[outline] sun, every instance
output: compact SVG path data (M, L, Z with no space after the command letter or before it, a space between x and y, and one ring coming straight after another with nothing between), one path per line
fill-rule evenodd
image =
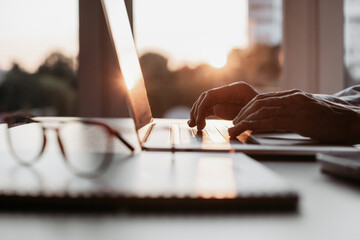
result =
M222 68L226 65L227 61L227 58L223 56L216 56L212 57L212 58L208 60L210 65L215 68L219 68L218 69Z

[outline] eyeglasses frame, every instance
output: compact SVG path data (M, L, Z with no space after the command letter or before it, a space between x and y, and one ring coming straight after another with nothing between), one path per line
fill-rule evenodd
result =
M96 125L103 127L107 132L109 136L113 136L118 139L130 150L132 155L134 153L135 149L129 142L124 139L118 131L108 125L108 124L90 119L81 119L59 120L52 119L44 120L40 120L34 119L34 116L27 114L16 114L14 115L9 115L4 118L3 122L7 124L8 129L25 124L33 123L37 123L41 125L43 137L43 144L39 153L32 160L28 161L24 161L17 153L12 145L9 132L7 130L7 136L11 153L15 156L16 161L20 164L27 167L32 166L39 160L44 152L47 142L46 131L50 130L54 130L56 133L59 146L65 162L68 167L74 172L78 175L89 176L95 175L93 173L89 174L90 173L79 172L70 162L66 154L64 146L60 136L61 125L73 122L85 124L89 124ZM98 167L95 172L102 172L107 168L111 161L113 153L106 153L106 158ZM23 120L20 124L12 126L10 121L15 118L18 118ZM59 124L59 126L45 126L45 124L50 122L55 122Z

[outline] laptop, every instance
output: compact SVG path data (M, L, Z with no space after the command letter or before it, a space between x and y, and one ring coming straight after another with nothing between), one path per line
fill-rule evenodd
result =
M168 151L237 151L253 155L279 155L314 156L319 152L359 152L359 149L352 146L325 145L317 143L308 138L295 134L283 134L275 133L255 135L248 134L248 131L243 133L234 140L230 140L227 129L232 126L232 122L223 120L208 120L205 129L198 133L196 129L188 127L186 119L180 119L176 120L168 119L153 119L148 99L144 81L137 54L125 5L121 0L103 0L102 3L109 32L121 71L122 75L118 80L126 85L125 89L128 102L129 112L134 120L139 139L144 150Z

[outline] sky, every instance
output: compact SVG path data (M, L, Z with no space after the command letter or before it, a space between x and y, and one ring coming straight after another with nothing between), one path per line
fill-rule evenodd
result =
M39 65L43 62L47 55L54 51L61 51L66 55L72 57L76 57L78 53L78 0L0 0L0 69L7 70L11 67L13 62L17 62L25 69L29 71L35 71Z
M180 0L176 1L172 0L134 0L134 28L137 47L140 54L148 51L155 50L167 56L172 56L171 61L169 63L170 67L175 68L185 64L193 66L203 62L220 67L226 63L226 57L229 51L235 47L242 47L247 46L248 42L247 33L247 0ZM155 9L151 13L149 9Z
M202 63L207 63L215 67L220 67L226 63L226 56L233 47L243 47L247 45L247 0L134 0L134 23L136 43L140 55L149 51L159 53L169 58L169 67L174 69L186 65L192 67ZM26 71L35 72L37 68L52 51L62 51L65 55L76 58L79 50L78 37L78 0L0 0L0 69L9 70L14 62L18 62Z

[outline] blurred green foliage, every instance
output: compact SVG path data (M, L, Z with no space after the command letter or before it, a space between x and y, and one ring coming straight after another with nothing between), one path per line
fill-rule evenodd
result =
M186 106L191 107L192 105L202 92L212 88L239 81L247 82L260 90L267 91L277 90L281 73L281 54L279 46L273 46L258 44L245 49L234 49L229 53L226 66L220 69L204 64L194 68L184 67L175 71L168 70L168 60L160 54L152 53L147 53L140 57L140 62L143 73L152 112L155 117L161 117L174 106Z
M229 53L226 66L220 69L204 64L194 68L184 67L173 71L168 68L168 59L158 53L147 53L140 57L140 62L144 77L148 95L154 117L161 117L169 110L175 106L191 106L202 92L212 88L239 81L245 81L261 90L263 90L270 86L269 90L276 90L281 74L281 54L279 46L255 45L245 49L234 49ZM14 64L11 70L5 75L5 79L0 86L0 112L12 112L21 110L44 109L52 109L56 115L65 116L75 116L77 107L75 60L56 52L47 57L35 73L29 74L18 65Z
M76 115L76 73L74 65L74 60L56 52L47 57L35 73L29 73L21 69L19 65L15 63L10 71L6 75L0 87L0 112L31 111L34 109L52 109L53 114L64 116L71 116Z

